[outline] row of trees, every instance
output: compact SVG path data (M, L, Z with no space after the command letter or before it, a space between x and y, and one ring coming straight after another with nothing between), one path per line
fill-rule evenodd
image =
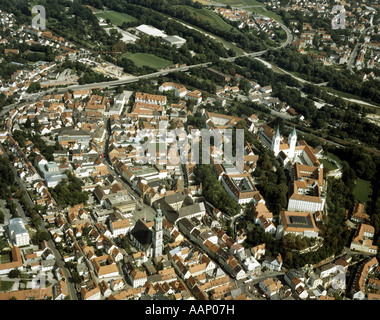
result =
M357 104L348 102L339 97L327 93L326 89L310 84L299 84L294 78L289 75L283 75L274 72L259 61L249 58L244 57L236 59L236 65L222 61L216 64L216 68L223 72L231 74L239 73L249 79L257 81L261 86L271 85L273 89L273 95L293 108L307 119L311 121L311 127L318 130L323 130L331 136L343 139L359 140L367 144L376 148L380 148L380 127L373 123L367 120L365 116L370 112L370 109L361 106ZM319 110L315 105L315 101L323 101L327 103ZM308 95L306 97L302 95L300 89ZM243 83L242 89L244 89L244 82L240 81L239 87ZM335 126L339 123L339 127Z
M353 74L348 70L340 70L339 72L334 68L330 66L324 66L321 62L314 60L309 55L303 55L293 48L283 48L279 50L270 50L264 55L268 60L289 71L298 73L302 78L315 83L329 82L329 86L337 90L359 96L366 100L371 101L376 103L380 103L380 80L375 80L363 82L362 78L359 75Z
M222 186L220 182L217 178L212 164L202 164L196 166L196 181L198 184L202 183L203 195L208 202L228 215L233 216L239 213L239 206L237 202L227 192Z

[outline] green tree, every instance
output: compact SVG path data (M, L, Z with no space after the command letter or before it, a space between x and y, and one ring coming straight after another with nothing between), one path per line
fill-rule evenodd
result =
M14 268L16 269L12 269L8 274L8 277L11 278L17 278L21 277L21 272L18 268Z

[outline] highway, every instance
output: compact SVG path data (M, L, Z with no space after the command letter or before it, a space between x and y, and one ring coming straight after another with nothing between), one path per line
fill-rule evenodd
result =
M127 79L119 80L111 80L113 81L95 83L82 85L74 85L63 88L58 89L58 92L62 92L66 91L70 89L74 91L75 90L85 90L95 88L109 88L139 81L139 80L153 78L166 75L173 72L184 72L194 68L211 66L212 62L205 63L193 65L167 69L152 73L144 75L132 77Z

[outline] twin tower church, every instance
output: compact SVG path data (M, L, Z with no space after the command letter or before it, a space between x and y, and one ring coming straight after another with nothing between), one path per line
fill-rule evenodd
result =
M289 135L287 143L282 143L282 139L280 135L279 129L277 127L277 130L273 138L272 137L271 149L274 153L276 157L278 156L280 152L283 152L290 160L294 159L297 140L297 136L295 128L293 128L293 130Z
M318 160L317 156L320 151L312 148L304 140L300 140L297 144L297 134L294 127L292 131L289 135L287 139L281 136L279 129L275 131L266 124L265 124L259 128L258 132L260 141L268 148L274 152L275 156L285 167L292 164L297 163L303 164L305 165L314 166L322 168L324 166Z

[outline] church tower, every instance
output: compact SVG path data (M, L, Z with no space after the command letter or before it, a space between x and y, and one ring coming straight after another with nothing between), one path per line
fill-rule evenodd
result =
M288 156L292 161L295 155L295 149L297 140L297 136L296 131L294 126L293 129L288 138L289 147L289 151Z
M160 208L160 206L158 206L155 217L154 218L154 222L152 238L153 242L153 253L154 257L157 257L162 256L163 246L163 232L162 225L163 219L162 212Z
M277 156L280 150L280 145L281 139L278 127L277 130L273 138L272 139L272 144L271 149L274 153L276 157Z

